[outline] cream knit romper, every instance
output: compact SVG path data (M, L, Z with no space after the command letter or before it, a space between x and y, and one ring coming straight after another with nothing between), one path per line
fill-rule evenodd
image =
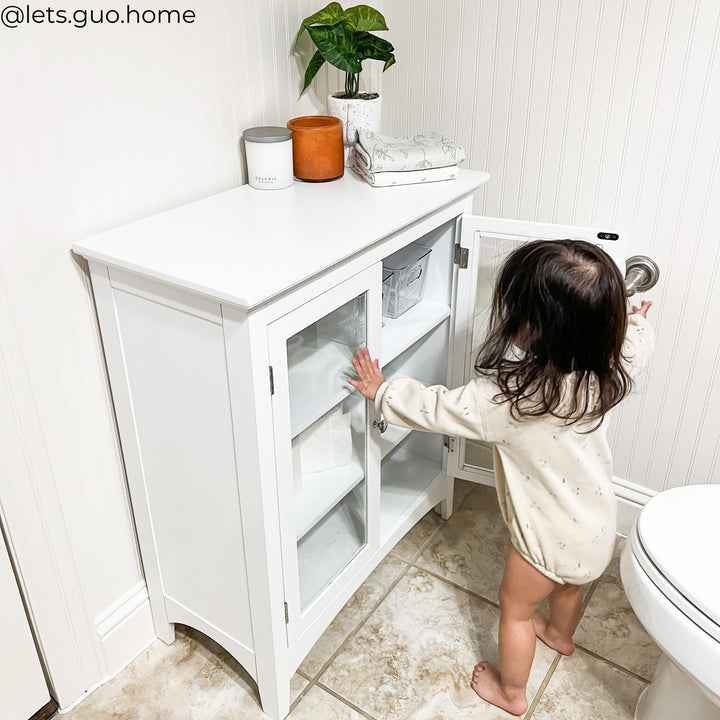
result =
M588 432L596 423L567 424L551 416L515 420L510 413L509 403L492 402L499 389L491 377L480 377L453 391L441 386L426 387L412 379L401 378L383 384L376 395L375 406L389 423L416 429L489 442L493 445L496 490L502 514L510 532L512 544L525 559L543 574L559 583L585 584L599 577L608 565L614 549L616 528L616 502L612 485L612 459L606 435L607 417L597 429ZM628 317L628 328L623 353L630 376L635 377L648 365L654 344L654 332L642 315L633 314Z

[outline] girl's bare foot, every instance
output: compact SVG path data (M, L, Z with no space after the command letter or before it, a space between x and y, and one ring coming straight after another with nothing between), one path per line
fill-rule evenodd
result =
M564 655L569 656L575 651L575 646L572 640L569 640L560 636L549 627L549 621L548 617L536 612L532 618L536 636L545 644L552 649Z
M524 692L521 697L510 698L503 690L498 671L487 662L480 662L475 666L470 684L473 689L483 700L512 714L518 716L522 715L526 712L528 705Z

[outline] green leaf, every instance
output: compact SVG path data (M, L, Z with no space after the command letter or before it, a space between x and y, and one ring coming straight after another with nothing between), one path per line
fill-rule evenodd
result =
M357 5L346 10L340 19L343 25L350 30L359 31L388 30L384 16L376 10L366 5Z
M343 16L344 12L340 4L336 2L331 2L324 8L312 15L304 19L301 24L300 28L296 37L296 43L305 29L312 25L327 25L331 26L337 24Z
M319 51L316 51L309 63L305 73L303 89L300 94L302 95L309 86L312 81L319 70L325 62L325 60Z
M372 58L375 53L392 54L394 50L393 45L384 39L369 33L362 33L357 36L358 47L363 57Z
M383 72L384 72L391 66L396 62L394 55L390 55L390 57L386 58L378 58L380 59L384 59L385 61L383 68Z
M358 44L359 53L362 60L367 59L372 59L385 61L383 71L396 62L393 54L394 48L392 44L385 40L369 33L363 33L360 37Z
M314 26L308 27L308 32L324 59L342 71L352 73L358 73L363 69L360 62L357 36L340 25L335 25L331 27L321 26Z

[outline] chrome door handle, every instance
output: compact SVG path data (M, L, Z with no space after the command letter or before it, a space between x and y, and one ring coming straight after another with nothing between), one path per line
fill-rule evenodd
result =
M388 424L386 420L382 419L383 420L373 420L373 427L378 429L381 434L387 430Z
M646 256L634 256L626 260L626 267L625 284L627 297L630 297L637 292L643 292L652 288L657 283L660 273L659 268L655 262L650 258Z

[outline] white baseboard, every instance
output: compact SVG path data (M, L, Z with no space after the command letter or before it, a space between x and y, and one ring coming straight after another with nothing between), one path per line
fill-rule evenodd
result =
M108 678L114 676L130 662L156 638L151 615L148 593L145 582L141 581L95 619L96 626Z
M613 485L618 504L617 529L618 534L627 537L637 517L644 506L656 493L652 490L646 487L635 484L621 478L613 477Z
M141 581L95 618L95 625L104 664L104 677L87 689L71 703L59 706L58 712L62 715L69 712L84 701L92 692L114 677L151 644L156 637L152 620L148 594L145 582Z

